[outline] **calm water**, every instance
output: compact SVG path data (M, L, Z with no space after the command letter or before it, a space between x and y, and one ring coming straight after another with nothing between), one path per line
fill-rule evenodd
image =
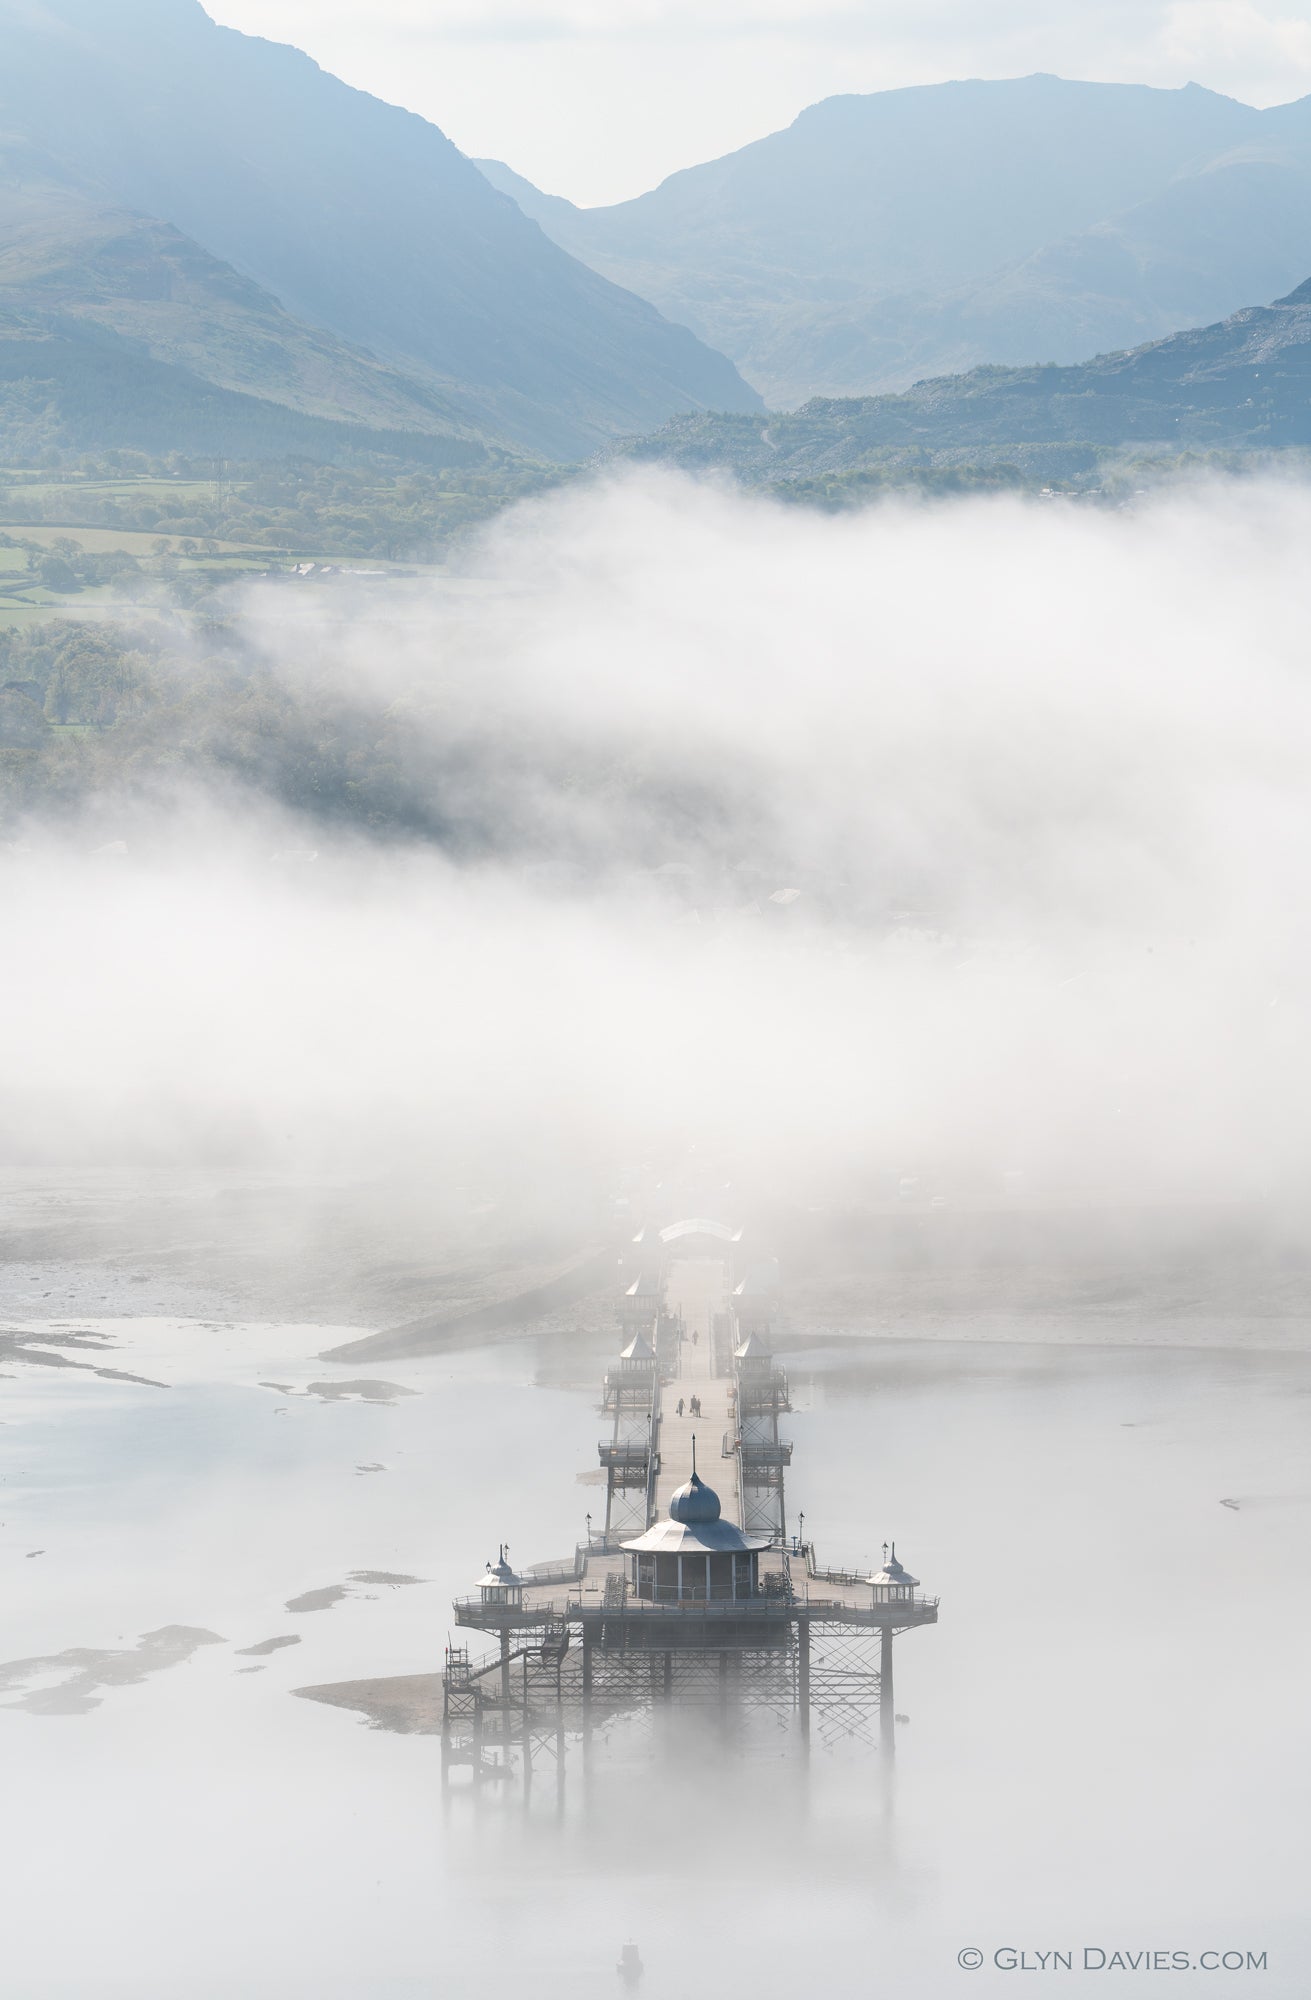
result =
M22 1367L3 1389L0 1661L44 1660L13 1675L3 1701L5 1959L9 1988L25 1995L206 2000L468 1993L615 1994L619 1944L639 1941L655 1998L719 1986L769 1996L813 1990L909 1996L1012 1991L1015 1973L957 1969L959 1949L1267 1951L1266 1973L1213 1972L1204 1992L1301 1996L1311 1983L1303 1846L1308 1776L1306 1555L1311 1357L1156 1351L892 1346L794 1363L796 1463L788 1494L827 1563L869 1560L886 1537L943 1603L941 1626L898 1642L899 1773L892 1803L864 1758L819 1758L808 1788L787 1762L602 1770L589 1808L574 1785L565 1818L440 1796L437 1741L375 1732L354 1715L291 1698L291 1688L359 1676L432 1670L441 1660L450 1596L467 1589L500 1538L523 1562L565 1554L604 1496L575 1476L592 1468L599 1429L589 1387L544 1386L530 1345L389 1367L388 1380L415 1393L381 1404L306 1396L308 1383L353 1372L313 1362L334 1330L113 1322L111 1365L159 1378L167 1390ZM122 1684L140 1635L180 1627L191 1635L157 1641L144 1679ZM320 1611L284 1607L336 1585L346 1592ZM1055 1977L1122 1986L1143 1975L1105 1971ZM263 1655L239 1650L292 1635L300 1642Z

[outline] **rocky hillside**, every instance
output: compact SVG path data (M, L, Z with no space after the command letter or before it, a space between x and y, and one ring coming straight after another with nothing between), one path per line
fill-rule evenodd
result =
M730 363L684 328L567 255L486 180L433 125L338 82L297 51L216 26L196 0L0 0L0 135L9 164L0 178L25 238L6 280L11 308L55 309L142 342L153 359L182 363L221 386L373 423L440 424L553 458L583 456L613 437L642 432L681 410L759 406Z
M1011 465L1055 472L1089 470L1108 454L1311 447L1311 285L1311 280L1271 306L1246 308L1222 321L1076 367L986 368L924 382L900 395L852 399L815 399L791 414L680 420L628 450L631 456L696 470L723 469L753 483L801 481L877 468Z

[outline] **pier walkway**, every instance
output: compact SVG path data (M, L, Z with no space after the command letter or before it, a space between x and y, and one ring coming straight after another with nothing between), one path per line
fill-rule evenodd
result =
M667 1282L667 1297L670 1307L681 1314L686 1336L680 1344L677 1378L666 1385L662 1400L659 1440L660 1463L656 1489L656 1518L668 1518L670 1496L692 1476L692 1434L697 1438L697 1465L700 1476L720 1493L724 1517L742 1526L735 1463L730 1489L721 1458L723 1437L734 1429L732 1378L714 1375L714 1322L727 1311L727 1272L723 1263L709 1259L688 1259L672 1263ZM694 1395L700 1400L701 1416L693 1417L685 1407ZM678 1399L684 1400L684 1416L677 1416Z

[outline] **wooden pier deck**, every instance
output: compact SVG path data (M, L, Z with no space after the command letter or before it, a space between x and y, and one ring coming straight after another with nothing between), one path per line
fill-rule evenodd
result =
M656 1489L656 1518L668 1518L670 1495L690 1478L692 1470L692 1436L696 1433L698 1474L720 1497L723 1518L741 1525L736 1459L721 1457L723 1436L734 1430L731 1378L713 1375L714 1318L727 1310L727 1273L724 1264L710 1259L674 1261L666 1284L669 1306L682 1314L687 1335L680 1347L677 1379L667 1383L663 1392L659 1442L660 1466ZM700 1399L701 1417L677 1416L678 1399L686 1403L694 1396Z

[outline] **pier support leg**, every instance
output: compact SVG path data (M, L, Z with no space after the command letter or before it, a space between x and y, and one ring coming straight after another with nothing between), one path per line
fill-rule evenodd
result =
M444 1793L448 1788L451 1752L451 1735L449 1687L444 1677L443 1686L441 1740L441 1785Z
M532 1780L532 1745L528 1655L526 1650L523 1659L522 1718L523 1782L525 1805L531 1792Z
M809 1757L811 1720L810 1709L810 1632L808 1619L802 1618L797 1621L798 1653L798 1708L800 1735L803 1756Z
M880 1721L880 1746L885 1765L891 1767L895 1757L895 1707L893 1665L893 1632L885 1626L881 1635L879 1707Z
M585 1762L590 1748L592 1721L593 1663L593 1636L590 1627L584 1623L582 1639L582 1710L584 1759Z
M665 1651L663 1655L663 1693L666 1704L672 1700L673 1678L672 1651Z

